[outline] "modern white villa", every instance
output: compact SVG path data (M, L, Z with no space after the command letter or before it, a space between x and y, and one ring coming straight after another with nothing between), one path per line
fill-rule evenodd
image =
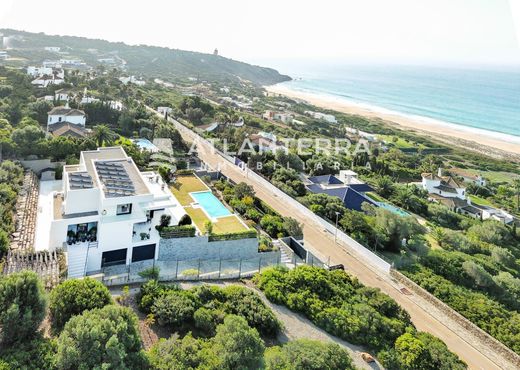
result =
M134 162L121 147L107 147L81 152L79 164L63 166L63 180L41 181L35 242L37 250L55 250L61 247L66 251L69 277L78 277L100 273L106 268L119 265L123 267L143 261L161 260L164 266L168 266L169 261L198 259L253 258L258 256L258 242L255 231L245 227L245 234L227 238L223 235L213 238L201 232L195 225L184 227L178 226L180 221L188 219L185 209L156 172L140 172ZM170 217L168 235L155 229L164 214ZM197 207L208 213L195 199L190 207ZM211 221L218 222L214 217L210 217Z

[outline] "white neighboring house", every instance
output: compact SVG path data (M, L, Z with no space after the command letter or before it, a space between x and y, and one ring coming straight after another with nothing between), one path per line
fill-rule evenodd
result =
M354 128L346 127L345 130L348 136L348 134L358 136L367 140L370 142L378 141L377 140L377 136L373 134L359 130Z
M86 122L86 116L84 111L76 109L72 109L67 105L65 106L61 106L53 108L48 114L47 127L58 123L67 122L72 124L79 125L84 127Z
M472 183L478 186L486 186L487 182L485 178L480 174L475 174L467 171L463 169L456 168L452 168L448 171L454 175L461 177L465 182Z
M32 76L35 77L43 75L52 75L53 69L52 67L47 67L41 66L43 67L32 66L28 66L27 69L27 74Z
M267 120L275 120L280 121L284 123L292 123L293 121L293 117L291 114L287 113L283 113L270 110L266 110L262 117Z
M442 169L439 169L438 174L426 173L422 173L422 188L428 192L429 194L433 194L441 196L445 198L457 198L462 200L466 200L466 187L460 184L457 180L450 176L442 176Z
M122 102L118 101L110 101L108 102L111 109L120 111L123 110L124 106Z
M64 79L64 70L60 68L41 66L42 67L34 66L28 66L27 69L27 74L31 76L36 77L46 75L52 76L53 75L57 77L57 78Z
M0 50L0 60L4 60L8 59L9 55L8 56L7 51L3 50Z
M61 48L60 47L56 47L50 46L49 47L45 47L43 48L47 51L54 52L60 52Z
M272 151L274 152L280 149L286 150L286 147L282 143L278 142L276 135L272 133L264 132L260 132L257 134L251 134L248 138L253 145L258 148L259 152L265 152Z
M336 117L335 116L331 114L327 114L319 112L311 111L305 111L304 113L316 119L323 120L329 123L337 123Z
M80 277L90 272L99 272L102 268L117 265L125 265L143 260L157 258L160 237L155 227L159 222L162 214L170 215L172 225L176 225L186 212L157 174L153 172L140 172L131 158L127 156L122 147L108 147L90 151L81 152L79 165L64 166L61 192L55 194L54 211L50 225L48 250L63 247L67 248L68 272L69 277Z
M120 77L119 80L125 85L129 83L131 83L139 86L143 86L147 83L144 81L139 79L132 75L133 76L125 77Z
M52 84L57 85L61 84L65 82L64 79L51 75L44 75L34 79L31 83L31 84L44 88Z
M69 66L81 66L86 65L86 63L79 59L60 59L58 63L62 65Z
M69 100L72 96L73 90L67 88L63 88L55 91L55 100L59 102L60 101L69 101Z
M85 104L89 104L93 103L100 102L100 99L90 96L86 96L82 97L80 104L84 105Z

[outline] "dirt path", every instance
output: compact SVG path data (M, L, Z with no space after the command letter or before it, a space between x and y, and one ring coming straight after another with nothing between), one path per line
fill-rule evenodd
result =
M239 168L231 164L214 152L202 142L198 140L198 155L205 162L214 168L219 168L224 175L236 182L245 182L254 187L256 195L282 215L292 217L304 225L305 243L318 252L320 256L330 257L331 264L342 264L365 285L378 288L398 302L410 315L413 323L420 330L428 332L438 337L446 343L449 349L455 353L473 369L515 369L514 365L506 361L482 341L456 322L445 315L427 301L415 295L404 295L401 290L402 286L395 281L387 274L373 268L362 261L352 250L348 245L342 245L334 241L334 236L327 232L318 224L301 215L296 208L285 202L268 189L257 183ZM184 140L192 142L194 138L194 133L177 123L180 132Z

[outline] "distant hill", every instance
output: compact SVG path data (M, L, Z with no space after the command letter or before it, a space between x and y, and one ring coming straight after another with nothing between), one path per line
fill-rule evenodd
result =
M159 78L172 81L186 79L190 77L202 80L225 82L233 83L241 80L247 80L260 85L267 85L290 80L290 76L282 75L274 69L252 65L216 55L144 45L133 46L120 42L109 42L104 40L92 39L81 37L48 35L41 33L33 33L8 29L0 29L0 33L8 38L9 47L14 48L10 53L14 56L27 58L31 63L40 62L46 59L60 59L59 54L44 50L43 47L59 47L69 53L60 57L68 59L76 57L85 61L88 65L95 66L99 64L98 59L114 57L119 65L124 62L129 73L141 75L151 78Z

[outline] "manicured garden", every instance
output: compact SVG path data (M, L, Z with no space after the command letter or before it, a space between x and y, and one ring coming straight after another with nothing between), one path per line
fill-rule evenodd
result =
M187 175L183 176L178 176L175 181L170 187L173 194L179 201L184 206L185 210L191 218L193 222L201 232L206 232L208 224L211 221L206 214L201 208L195 208L190 205L195 201L190 194L191 192L204 191L208 191L209 189L199 178L193 175ZM212 223L212 233L217 234L236 233L249 230L235 215L230 215L230 216L220 217L216 221Z

